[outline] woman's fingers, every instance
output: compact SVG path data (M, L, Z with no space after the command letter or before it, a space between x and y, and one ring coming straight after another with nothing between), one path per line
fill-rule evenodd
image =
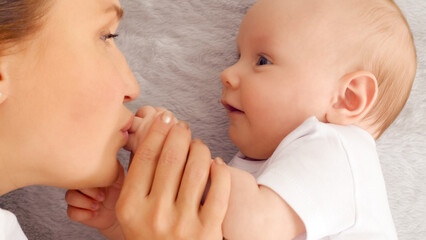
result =
M231 177L229 169L225 163L220 158L216 158L212 163L210 172L211 176L211 183L209 191L207 195L206 200L201 210L200 217L201 221L206 225L215 224L220 223L221 224L225 216L227 210L231 187Z
M151 187L158 159L162 150L164 142L167 136L169 131L174 124L173 121L174 117L171 112L166 111L161 116L156 118L147 136L142 143L137 149L132 160L122 191L121 196L129 196L136 195L137 200L137 196L142 197L141 199L149 194Z
M68 190L65 196L65 199L68 204L68 205L82 209L95 210L99 209L99 202L77 190Z
M88 221L94 217L95 211L99 209L100 203L90 197L85 195L77 190L68 190L65 196L66 201L68 204L67 214L71 220L78 222L83 222Z
M158 163L152 187L152 191L150 195L169 202L171 203L175 201L185 166L191 139L191 133L188 126L185 122L179 122L171 130L165 143L160 157Z
M93 199L93 200L102 201L105 199L105 193L100 189L102 188L88 188L86 189L79 189L78 191L87 196Z
M96 213L90 210L82 209L71 206L68 206L67 213L68 217L72 220L78 222L84 223L84 222L88 221L93 218Z
M210 168L211 163L212 163L210 151L207 146L203 144L200 140L196 140L192 142L188 159L182 179L177 200L177 205L185 212L191 212L196 213L199 209L202 196L205 190L209 174Z
M181 122L175 125L173 118L168 111L155 120L146 138L138 148L135 154L116 206L117 217L126 239L221 239L222 233L221 226L227 209L230 189L230 173L224 162L212 163L209 149L200 141L194 141L191 145L191 133L186 123ZM200 201L210 172L212 183L204 206L200 206ZM85 213L83 211L79 217L83 218Z
M102 206L107 209L110 210L114 210L116 205L117 199L118 199L122 189L124 182L125 175L124 170L120 163L119 168L119 173L117 178L115 182L110 186L106 188L104 188L102 194L104 194L104 201L102 202Z

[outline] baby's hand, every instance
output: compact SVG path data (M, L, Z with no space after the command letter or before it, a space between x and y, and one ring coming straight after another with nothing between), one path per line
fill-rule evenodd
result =
M115 207L123 185L124 179L124 169L121 167L118 179L114 184L108 187L102 188L94 188L78 190L68 190L65 197L68 205L68 209L67 212L70 219L98 229L101 233L109 239L116 240L125 239L116 216Z
M129 131L129 139L127 144L124 148L130 152L135 153L138 147L142 142L145 138L154 120L160 115L167 110L163 108L155 108L151 106L144 106L137 111L133 124ZM177 119L170 119L174 121L177 123Z

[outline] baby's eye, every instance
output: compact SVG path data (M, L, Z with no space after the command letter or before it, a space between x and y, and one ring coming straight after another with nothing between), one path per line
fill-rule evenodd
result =
M101 36L101 38L103 41L107 41L109 39L114 39L118 37L119 35L120 34L116 34L108 33L109 34L105 34Z
M257 65L261 66L262 65L272 64L271 63L269 60L262 56L259 56L259 61L258 59Z

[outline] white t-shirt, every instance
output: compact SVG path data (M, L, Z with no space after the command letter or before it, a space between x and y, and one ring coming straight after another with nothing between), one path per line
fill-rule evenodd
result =
M321 123L314 117L310 117L300 126L284 138L271 157L265 161L258 161L246 160L242 154L238 153L228 165L250 172L256 178L259 184L269 187L284 199L296 212L305 224L307 234L296 238L311 240L323 239L336 240L395 240L397 236L388 203L386 190L374 139L364 130L355 126L343 126Z
M8 211L1 209L0 210L0 240L27 240L27 239L20 226L15 215L12 213Z

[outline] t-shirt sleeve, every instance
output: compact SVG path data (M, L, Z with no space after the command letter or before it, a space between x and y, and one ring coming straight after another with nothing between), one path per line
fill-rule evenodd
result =
M318 239L336 234L352 226L355 222L355 188L350 164L344 148L336 132L326 130L327 126L315 123L306 125L299 128L284 140L266 163L257 179L259 184L270 188L285 200L295 211L305 224L307 239Z
M27 239L20 226L17 220L15 215L8 211L1 209L0 210L0 239L3 240L7 240L11 239L16 240L27 240Z

